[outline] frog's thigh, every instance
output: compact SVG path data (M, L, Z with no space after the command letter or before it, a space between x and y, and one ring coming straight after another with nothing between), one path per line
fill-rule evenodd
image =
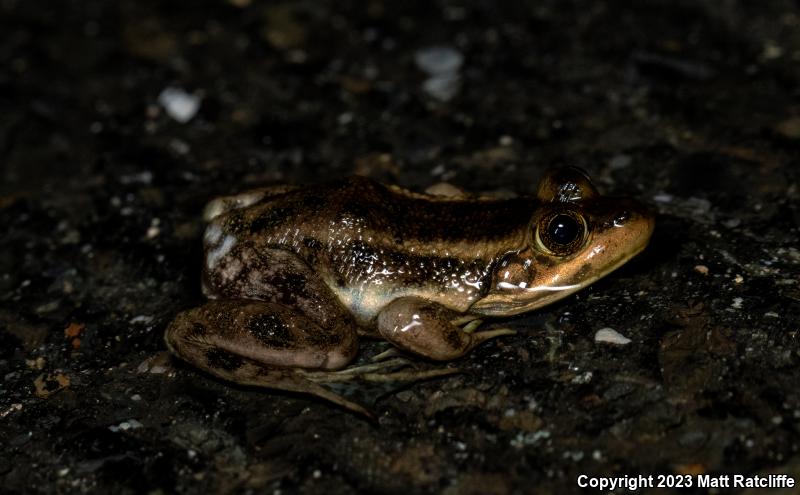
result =
M170 350L179 357L211 373L226 379L237 381L236 373L241 369L241 373L249 373L245 364L249 361L273 367L296 367L318 369L337 369L345 366L356 355L358 343L355 326L345 321L326 329L293 309L276 303L246 300L217 300L179 314L166 330L165 339Z
M276 302L286 307L295 308L320 326L328 328L343 321L353 322L351 316L325 282L301 259L291 252L273 248L260 248L250 240L235 245L226 252L224 256L214 257L212 248L206 255L206 268L203 278L204 292L212 297L223 299L237 299L242 298Z
M490 338L510 333L508 331L468 333L451 322L457 314L440 305L415 297L402 297L391 302L378 315L378 330L383 337L400 348L433 360L450 360L460 357L480 343Z

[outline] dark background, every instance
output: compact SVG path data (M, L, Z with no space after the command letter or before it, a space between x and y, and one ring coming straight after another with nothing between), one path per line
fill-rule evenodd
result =
M800 329L798 155L800 148L800 8L795 2L679 1L400 2L362 1L261 3L244 0L178 2L0 1L0 492L224 493L228 491L266 493L575 493L577 474L786 473L800 481ZM177 311L200 304L201 209L210 198L264 184L313 182L356 173L420 190L443 179L475 191L531 192L545 168L562 163L585 167L604 192L635 196L658 208L657 232L644 255L588 290L542 311L503 322L521 333L482 346L457 363L465 374L388 390L357 386L350 391L378 412L377 426L324 402L300 396L234 388L167 359L161 333ZM444 47L436 66L463 56L463 63L442 80L448 95L425 90L430 76L417 59ZM183 124L170 116L158 98L166 88L181 89L201 104ZM633 340L626 347L595 343L593 334L608 326Z

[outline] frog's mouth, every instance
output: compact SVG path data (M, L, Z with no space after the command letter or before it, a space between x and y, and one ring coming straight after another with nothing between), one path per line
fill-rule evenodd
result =
M536 285L532 286L507 284L503 282L498 283L497 290L491 292L483 298L477 301L470 307L469 312L485 316L496 317L512 316L528 312L542 307L564 298L592 284L620 267L643 251L649 240L649 234L640 245L600 271L579 281L557 285Z

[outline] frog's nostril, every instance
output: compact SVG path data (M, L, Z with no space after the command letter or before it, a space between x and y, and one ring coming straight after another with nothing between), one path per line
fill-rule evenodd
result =
M632 217L629 211L625 210L614 217L613 222L614 227L620 227L624 225Z

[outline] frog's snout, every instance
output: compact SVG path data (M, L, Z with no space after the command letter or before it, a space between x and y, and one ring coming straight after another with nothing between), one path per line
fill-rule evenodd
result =
M598 220L598 236L608 236L616 238L617 249L620 254L640 252L648 244L655 227L655 212L650 206L633 199L616 199L608 210Z

